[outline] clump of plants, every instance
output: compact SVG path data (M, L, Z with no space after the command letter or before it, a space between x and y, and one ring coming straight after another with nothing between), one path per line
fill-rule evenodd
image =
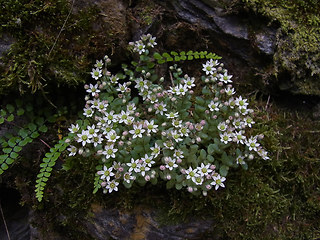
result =
M70 144L68 149L70 157L81 155L96 162L96 174L94 184L94 192L103 187L103 193L111 193L117 191L120 183L129 188L134 184L145 185L148 181L155 185L161 179L167 182L167 188L185 189L193 194L201 194L206 195L209 190L224 187L229 168L241 167L247 169L247 163L258 157L265 160L269 159L267 152L259 142L264 135L250 135L250 128L254 125L253 110L248 108L248 100L235 94L235 90L232 86L232 77L219 61L220 57L214 54L205 52L157 53L151 54L151 50L157 45L155 38L149 34L142 36L140 40L129 44L129 48L139 57L139 62L132 61L133 69L127 65L122 65L123 72L115 74L108 71L108 66L112 60L106 55L103 60L97 60L91 74L95 82L84 86L87 92L85 108L82 119L71 125L69 137L66 141ZM206 63L202 64L202 70L205 75L198 79L183 73L182 69L175 64L169 67L167 76L157 76L157 64L191 59L207 59ZM194 88L202 87L201 96L196 96Z

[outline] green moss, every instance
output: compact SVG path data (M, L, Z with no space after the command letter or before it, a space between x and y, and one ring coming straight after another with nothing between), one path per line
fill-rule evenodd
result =
M291 0L287 1L283 0L242 0L248 8L257 13L267 17L273 22L277 22L280 23L282 31L278 36L278 47L274 58L276 65L275 73L285 71L290 72L295 82L294 84L297 88L296 92L309 95L319 95L320 91L320 85L318 80L320 76L320 55L319 51L320 39L320 4L315 0L302 1L298 0Z
M23 0L23 1L10 0L1 3L2 13L0 17L0 35L8 35L15 40L11 48L1 60L5 63L0 66L0 94L8 94L9 90L24 92L31 92L48 90L52 87L73 86L78 85L88 79L89 74L87 72L92 62L91 56L96 56L104 57L100 54L107 53L113 46L114 42L119 36L112 31L108 32L108 27L102 24L97 24L101 20L101 16L98 14L100 10L93 6L71 11L71 6L68 0L48 1L42 1L38 0L34 1Z

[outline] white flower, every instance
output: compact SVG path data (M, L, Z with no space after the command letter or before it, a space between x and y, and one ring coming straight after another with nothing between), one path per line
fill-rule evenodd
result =
M168 160L165 166L167 168L172 171L174 169L172 168L176 168L179 166L176 164L176 160L171 158L172 157L168 157Z
M179 149L175 149L174 151L174 155L172 155L176 158L181 158L179 159L184 158L183 151Z
M138 41L139 42L136 42L134 49L134 51L138 52L140 55L147 50L144 48L146 47L142 42Z
M177 89L176 94L179 95L185 95L186 93L187 91L188 93L188 89L186 85L179 84L177 87Z
M216 190L220 187L224 187L226 186L222 183L227 179L224 177L222 177L218 174L217 176L213 176L213 182L210 182L212 183L210 184L215 186L215 190Z
M244 157L242 156L238 156L236 159L236 163L242 165L246 163L244 160Z
M80 129L78 124L74 125L75 124L71 124L71 127L67 129L72 133L75 133L79 131Z
M151 155L152 156L148 156L146 153L144 158L141 158L141 160L147 165L145 166L151 167L152 167L152 165L156 162L154 161L153 160L153 156Z
M199 175L200 176L197 176L193 178L192 179L193 182L197 185L202 185L203 181L203 177Z
M106 139L110 142L115 143L117 140L118 139L121 137L117 135L116 131L112 130L107 134Z
M95 78L93 79L98 80L101 76L102 78L102 70L98 68L94 69L92 69L91 76L92 74L92 78Z
M113 171L113 167L107 168L109 167L104 166L103 170L97 172L98 175L102 175L100 177L100 179L108 181L110 181L110 178L115 175L112 171Z
M238 96L240 97L236 98L235 102L237 106L245 108L250 104L248 102L247 104L247 99L242 99L242 96Z
M99 60L96 60L96 64L94 65L96 68L101 69L103 66L103 60L97 61Z
M106 145L105 147L105 151L102 152L102 154L106 155L106 159L113 158L115 158L115 154L118 150L119 149L115 149L114 146L115 145Z
M182 126L182 120L177 119L173 119L172 122L172 126L174 126L176 128L181 128Z
M110 182L109 183L106 187L106 190L107 188L110 194L112 191L118 191L118 187L116 187L120 184L114 180L113 180Z
M195 181L195 178L201 176L197 173L197 169L192 169L191 165L188 170L187 168L186 172L185 170L186 174L186 178L188 179L192 179L190 180Z
M195 83L195 79L193 78L188 77L187 79L183 79L185 80L185 84L188 89L190 89L195 86L194 81Z
M125 122L123 123L128 124L129 113L122 110L121 109L121 113L118 115L118 119L119 123Z
M139 89L141 91L148 89L150 84L148 81L149 80L145 80L141 78L137 78L135 81L136 83L135 88Z
M152 152L151 151L151 155L154 157L152 158L156 158L160 153L160 149L161 151L159 144L158 146L156 142L155 145L155 146L150 148Z
M219 111L219 102L211 101L208 106L211 112L212 111Z
M237 129L241 129L244 124L241 120L242 119L237 118L239 119L234 119L233 123L232 123L235 128Z
M141 124L137 124L133 125L133 127L134 129L129 131L129 134L130 132L133 136L133 138L140 137L140 138L142 137L142 133L146 132L145 131L145 129L143 129Z
M130 183L130 182L135 180L135 178L136 177L132 176L132 172L126 172L123 176L124 181L128 183Z
M94 134L99 132L99 129L96 129L96 126L94 125L90 126L87 126L88 134L89 132L89 137L92 138Z
M200 163L202 164L198 167L197 168L199 175L202 176L202 177L207 175L211 172L213 171L210 169L210 164L204 165L204 163Z
M219 80L224 83L226 83L224 84L230 83L232 82L231 77L232 79L232 75L228 75L227 71L222 75L223 74L219 74Z
M225 122L220 122L217 127L219 130L223 132L227 130L227 126Z
M172 130L174 131L171 131L172 138L177 142L179 142L183 140L181 137L181 134L176 130Z
M257 151L257 152L260 157L262 157L263 160L267 160L271 159L267 156L268 152L266 151L261 147L260 146L258 150Z
M244 144L246 139L246 137L242 134L245 133L241 130L239 131L235 131L234 136L234 140L237 144L238 143Z
M94 115L94 110L92 108L88 107L89 108L85 108L84 107L83 112L84 110L83 115L87 117L92 117L93 113Z
M163 143L165 148L167 148L171 150L175 149L174 148L174 146L172 142L173 141L168 140L170 141L167 141Z
M108 107L109 104L105 101L101 101L103 102L99 102L98 106L95 108L97 108L99 112L105 112L107 107Z
M77 148L74 146L70 146L67 150L70 152L69 155L70 156L75 156L77 152Z
M140 170L140 174L144 177L147 171L148 172L150 169L146 164L144 161L143 163L138 166L138 167Z
M231 135L229 133L225 132L222 134L220 134L220 141L226 144L231 141L232 141Z
M251 137L246 141L246 145L249 147L249 151L253 150L256 151L257 151L257 147L261 145L258 143L257 142L257 138L255 137Z
M167 111L166 106L166 104L162 102L158 104L156 108L156 114L159 113L161 114L159 115L163 115L164 114L162 113Z
M115 115L113 110L108 113L107 111L105 114L107 119L107 123L110 124L114 122L118 122L117 121L116 115Z
M130 167L128 171L131 172L133 171L137 173L141 171L140 170L139 165L140 167L139 159L135 160L132 158L131 157L131 162L126 164L126 165Z
M127 112L129 112L131 114L135 112L136 108L135 104L133 103L129 103L127 106Z
M209 60L211 61L207 61L206 64L202 64L203 68L202 70L206 72L206 75L212 75L216 69L214 66L215 66L215 61L214 63L212 59Z
M123 84L123 85L119 83L118 88L116 90L121 92L122 93L126 93L126 92L128 88L126 85L126 83Z
M224 89L226 94L229 96L231 96L235 94L235 91L233 87L232 89L229 85L228 87Z
M82 143L82 146L85 146L87 142L88 143L91 143L89 131L85 130L82 130L81 134L77 134L78 138L78 140L77 141Z
M110 82L114 84L118 82L119 78L117 76L113 75L110 77Z
M166 117L170 119L177 118L179 116L178 113L179 112L171 112L167 114L165 114Z
M153 48L153 47L157 45L157 43L155 41L156 37L153 37L151 36L148 43L146 44L149 46Z
M98 84L92 85L94 84L90 84L89 88L86 90L87 92L92 94L92 96L95 96L95 94L100 92L99 87L98 89Z
M253 127L251 126L255 123L252 118L248 116L248 118L247 116L244 120L244 124L249 127Z
M92 138L92 142L94 145L95 148L97 145L102 143L103 139L101 134L95 134L97 133L93 134Z
M150 123L147 119L145 122L145 124L147 127L147 132L150 133L152 132L155 133L158 131L158 125L156 125L154 124L154 120L151 120Z
M187 134L191 131L187 128L189 127L183 126L181 126L179 130L179 131L181 134L181 136L189 136L189 134Z

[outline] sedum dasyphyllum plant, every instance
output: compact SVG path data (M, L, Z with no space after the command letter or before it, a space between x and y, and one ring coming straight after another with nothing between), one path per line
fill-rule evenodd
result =
M127 65L122 65L123 73L113 74L108 71L107 67L110 63L110 59L106 56L103 60L97 61L91 73L93 78L96 82L85 86L87 93L85 107L83 111L84 119L78 121L70 127L70 137L69 156L81 155L92 158L97 164L97 170L95 180L95 192L102 187L104 193L111 193L118 190L120 183L129 188L136 182L142 186L148 182L156 184L159 179L167 181L167 188L185 189L191 193L207 195L208 190L213 189L217 190L224 185L229 168L241 166L246 170L248 161L258 157L265 160L269 159L266 150L257 142L263 135L251 136L245 131L255 123L251 115L253 111L248 108L248 100L236 95L232 84L232 77L219 61L217 55L197 52L162 54L156 53L151 56L150 50L156 45L155 38L149 34L142 36L141 40L129 44L132 51L139 56L139 62L132 62L134 70L130 69ZM156 62L161 63L176 60L194 59L192 58L208 58L202 69L204 73L200 80L184 74L176 65L170 67L168 76L157 77L155 66ZM201 96L196 96L194 89L203 86Z

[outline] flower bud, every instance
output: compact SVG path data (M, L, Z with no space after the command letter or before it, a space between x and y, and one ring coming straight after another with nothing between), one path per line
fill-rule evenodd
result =
M162 165L158 168L160 168L160 170L164 171L166 168L164 165Z
M209 183L207 186L206 184L206 189L210 190L212 187Z
M204 126L206 123L206 121L205 120L201 120L200 123L200 125Z
M202 194L203 192L203 196L207 196L207 191L203 191Z
M188 192L191 192L189 193L193 192L193 188L192 187L188 187Z
M180 164L182 161L183 160L179 158L176 160L177 164Z
M145 177L145 181L150 181L150 179L151 179L149 175L146 175Z
M171 180L171 175L168 174L166 177L167 180Z
M101 183L101 186L104 187L108 184L106 183L105 181Z

